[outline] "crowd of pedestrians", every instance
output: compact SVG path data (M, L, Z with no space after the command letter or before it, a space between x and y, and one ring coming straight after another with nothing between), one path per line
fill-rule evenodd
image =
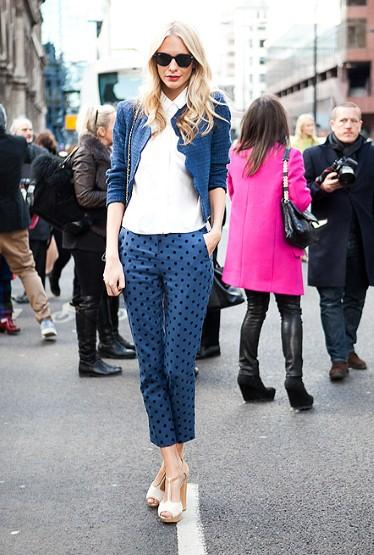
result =
M222 93L210 88L211 71L199 37L189 26L175 21L152 43L147 67L148 83L143 95L135 102L120 102L117 108L97 105L81 111L78 127L79 141L70 158L76 200L87 216L88 225L78 234L55 229L31 210L26 203L32 160L45 151L57 156L56 142L50 132L41 133L35 140L31 122L25 117L16 118L7 134L6 110L0 105L0 330L10 334L20 332L12 317L11 282L13 273L21 279L25 292L17 301L30 303L45 340L57 338L45 291L46 253L53 236L60 254L49 275L51 293L60 296L60 273L72 255L74 262L73 304L75 308L80 376L105 376L120 374L123 369L102 359L138 359L142 394L149 421L150 441L160 448L161 465L146 494L146 505L157 508L161 522L179 522L186 507L186 488L189 472L183 445L194 438L195 359L219 356L220 311L207 309L225 211L225 192L227 187L231 203L223 281L245 290L247 307L238 337L239 386L245 402L273 401L276 391L262 382L257 350L272 292L280 313L286 389L291 407L301 410L312 409L314 399L303 382L301 297L304 292L302 265L303 250L286 242L281 209L282 187L287 152L288 196L302 213L308 206L319 221L315 241L309 246L308 284L317 288L320 299L321 322L331 363L329 374L331 381L344 380L350 368L364 370L368 366L354 349L368 285L374 285L374 145L363 137L360 107L350 102L336 106L331 113L331 130L323 143L317 138L312 115L300 114L292 142L285 110L277 97L264 94L250 105L243 118L239 137L230 148L230 110ZM133 339L121 337L118 326L119 294L123 293Z

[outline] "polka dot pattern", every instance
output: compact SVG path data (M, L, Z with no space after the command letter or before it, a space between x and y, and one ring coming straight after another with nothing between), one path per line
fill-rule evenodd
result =
M130 325L138 356L141 389L149 421L151 442L161 447L192 440L195 436L194 416L195 388L194 366L196 354L199 348L203 322L205 316L213 275L212 261L209 257L203 235L204 229L190 233L155 235L139 235L126 230L121 230L119 246L121 261L124 267L126 285L124 293Z

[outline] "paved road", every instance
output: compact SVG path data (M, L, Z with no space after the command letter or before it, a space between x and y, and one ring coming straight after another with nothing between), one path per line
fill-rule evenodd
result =
M374 296L370 291L361 329L358 351L368 362L370 369L365 372L352 371L344 384L331 384L327 378L328 361L319 324L317 296L310 288L304 300L305 360L306 384L315 397L315 409L308 413L291 413L283 386L283 372L278 315L273 302L264 326L260 350L260 358L265 383L278 389L273 404L245 405L236 386L238 335L245 305L223 311L221 337L222 357L201 362L197 388L197 440L188 447L187 455L191 468L191 480L199 489L199 507L207 554L212 555L374 555L373 507L374 351L372 315L374 307ZM0 555L171 555L193 553L186 548L193 538L158 522L154 512L144 506L144 494L159 462L157 450L148 443L147 423L138 386L137 362L124 362L124 375L109 379L80 379L77 374L77 358L73 315L65 309L71 290L71 270L70 266L64 274L62 298L50 300L56 317L59 335L57 344L42 344L29 307L24 308L18 319L23 331L19 337L0 336ZM127 320L121 320L121 329L127 331Z

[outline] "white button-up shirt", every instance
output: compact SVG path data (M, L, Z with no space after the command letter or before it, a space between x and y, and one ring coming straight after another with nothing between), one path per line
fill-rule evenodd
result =
M178 137L171 124L171 120L175 113L186 104L186 92L184 89L174 101L170 100L162 93L161 101L167 124L164 130L160 133L151 137L141 153L141 158L135 176L135 180L130 201L123 218L123 227L135 233L142 234L153 234L182 233L196 231L204 226L199 197L193 185L192 178L185 168L185 155L177 150Z

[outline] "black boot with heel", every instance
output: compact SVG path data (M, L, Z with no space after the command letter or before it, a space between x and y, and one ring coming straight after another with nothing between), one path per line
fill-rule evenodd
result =
M282 321L281 327L282 343L283 352L285 359L286 379L284 385L292 408L298 410L307 410L312 408L314 399L306 390L302 377L302 368L303 364L302 353L302 326L300 302L300 297L285 296L281 303L278 295L277 301Z
M248 305L246 314L241 329L239 363L240 368L237 380L240 389L245 402L260 402L273 401L276 390L272 387L265 387L262 381L259 373L258 350L259 339L261 330L266 314L269 302L269 295L265 293L261 293L246 291Z

